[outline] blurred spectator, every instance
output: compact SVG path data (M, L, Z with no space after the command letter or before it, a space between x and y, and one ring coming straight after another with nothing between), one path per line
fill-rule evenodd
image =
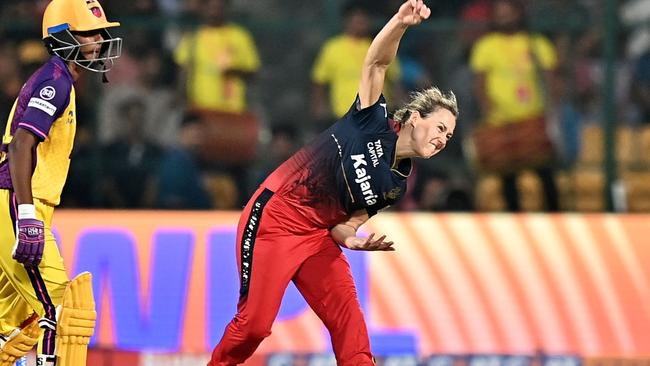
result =
M625 42L617 42L618 47L615 59L611 60L606 60L603 54L604 47L603 28L588 28L581 34L579 39L574 44L570 45L568 54L574 66L564 65L565 70L571 73L564 79L570 86L571 98L575 100L578 109L584 121L599 123L603 121L604 87L611 88L612 86L605 84L606 62L612 61L615 74L613 88L615 99L617 121L636 121L635 109L630 94L633 72L633 66L631 62L634 58L626 59L624 50ZM561 100L565 101L568 96L563 96Z
M460 16L460 20L456 34L457 43L454 52L455 67L451 70L449 78L450 87L455 93L457 97L462 116L463 123L458 126L456 134L460 137L454 140L460 140L463 136L479 118L479 113L478 108L473 91L466 86L474 84L474 74L469 64L469 59L472 48L476 41L480 38L487 32L490 12L490 0L474 0L469 2L461 9Z
M78 123L76 127L75 138L75 144L71 155L69 174L61 198L61 207L70 208L85 208L97 206L103 198L98 198L98 188L100 185L97 175L99 168L100 157L96 148L94 137L92 131L87 125Z
M3 119L6 119L12 108L16 96L19 92L25 80L21 79L21 72L20 65L18 62L17 51L13 43L6 42L4 43L0 43L0 112ZM5 125L6 120L2 121L2 126Z
M457 179L450 174L440 169L424 165L418 165L411 195L416 205L413 209L424 211L446 211L465 212L474 210L473 201L470 191L472 189L466 185L467 179Z
M530 17L533 29L542 29L557 49L559 67L569 65L572 56L579 40L579 36L584 33L591 21L589 11L583 4L578 1L551 0L531 2Z
M443 162L442 164L432 163L430 159L429 160L414 161L411 173L407 178L408 189L397 204L390 207L391 210L400 211L429 211L433 210L438 211L442 210L443 200L438 199L444 195L436 193L435 198L431 199L432 195L424 192L424 186L429 182L434 180L442 186L447 187L452 169ZM435 201L434 205L429 203Z
M111 0L103 7L126 26L123 56L109 75L110 87L101 89L102 97L97 99L99 78L89 79L76 85L78 115L86 115L90 125L79 126L71 171L86 175L98 173L92 166L99 158L97 139L105 146L120 141L127 122L119 115L119 106L132 99L141 100L145 106L142 128L146 141L167 147L177 143L186 98L193 106L198 98L216 100L228 105L218 110L226 110L235 103L225 103L221 92L234 90L235 100L243 100L243 111L250 109L246 94L250 87L249 77L258 70L257 51L248 31L227 21L234 16L244 16L250 28L256 31L258 45L266 61L253 97L267 103L262 108L272 121L301 113L299 106L313 99L312 112L328 124L335 118L335 72L328 68L328 80L320 82L313 78L318 61L310 65L311 51L323 45L319 57L325 58L326 47L337 39L348 39L350 48L343 51L349 57L330 60L330 67L348 67L359 44L346 30L350 27L363 39L372 33L372 16L388 17L401 0L357 0L345 6L345 19L334 16L342 1L301 3L296 0L257 3L253 0L235 3L224 0ZM543 32L550 40L557 53L557 75L564 86L550 94L560 95L556 111L561 113L565 160L575 160L580 147L580 124L602 122L605 61L603 54L604 28L600 26L605 11L600 0L544 0L527 2L532 28ZM469 64L471 44L486 31L492 0L460 0L430 5L435 17L454 17L458 23L443 19L434 20L430 27L407 35L400 53L400 86L406 90L417 89L436 81L456 91L462 115L455 138L434 165L451 178L455 167L459 166L456 149L475 121L488 121L493 114L479 113L472 89L474 75ZM650 122L649 92L650 0L620 0L617 13L621 22L615 65L615 91L618 122ZM13 0L0 3L0 113L6 117L25 78L44 56L38 23L48 0ZM268 153L255 160L255 170L246 162L232 170L228 163L201 161L202 166L210 173L244 174L251 179L245 191L264 173L259 171L274 164L276 153ZM73 184L76 174L72 172L66 191L78 198L64 198L66 206L98 206L100 188L87 179ZM351 96L341 98L342 114L349 108L359 79L343 76L342 88L350 81ZM230 120L211 129L219 132L209 136L222 136L243 131ZM233 73L221 68L234 59L254 59L254 68L232 67ZM436 177L426 178L415 176L422 192L436 191ZM175 26L180 29L201 20L201 25L181 38L180 31L172 37L169 28ZM514 64L515 57L526 57L525 52L516 51L516 41L502 48ZM330 32L340 20L343 29L340 35L321 45L324 32ZM529 61L518 62L527 78L533 78L532 65ZM401 208L412 209L439 206L413 201ZM298 136L306 136L304 128L324 128L302 124L292 131ZM225 156L241 156L236 153L212 153L209 157L216 160ZM186 85L179 76L177 60L188 78ZM512 113L525 104L516 101L517 108L495 107ZM288 140L282 131L277 131L279 146ZM229 177L237 189L243 187L242 179ZM287 63L295 70L291 75L281 72ZM310 81L318 84L313 95L304 91L312 86ZM288 26L281 22L288 17L297 20ZM209 123L203 123L201 128L205 137ZM430 202L426 197L441 196L422 193L423 200ZM536 48L540 56L545 53L543 45ZM486 78L497 69L482 72ZM531 100L542 93L532 91ZM234 144L226 137L224 146ZM245 35L228 36L239 31ZM275 137L269 151L275 148ZM546 42L532 41L536 45Z
M486 31L486 27L490 17L490 0L472 0L465 4L460 13L461 24L462 28L459 35L460 41L464 48L468 54L472 44L481 37L483 36Z
M198 156L202 141L202 131L200 119L189 113L184 119L178 135L178 145L168 148L163 154L157 175L156 189L157 193L155 206L159 208L172 209L208 209L213 205L204 183Z
M207 0L202 8L203 24L199 26L197 30L189 33L184 36L175 51L175 61L182 67L183 75L182 80L186 89L188 106L194 108L239 113L246 111L247 107L246 92L246 84L258 69L260 65L258 54L252 37L248 31L242 27L228 21L227 14L228 0Z
M40 27L34 25L40 25L45 8L50 0L15 0L13 1L3 1L0 7L0 30L7 32L2 35L16 42L20 42L29 39L40 39L42 35ZM3 25L10 23L14 27L5 28Z
M557 55L553 46L544 36L532 34L526 27L524 4L518 0L494 0L491 9L492 30L477 41L472 50L470 65L476 74L475 83L475 91L484 122L492 126L500 126L547 118L546 114L553 108L554 77L553 73L557 63ZM551 164L534 167L542 182L545 196L546 209L550 211L558 211L558 194L554 179L554 171ZM516 182L519 171L502 173L503 193L509 211L520 211L519 194ZM541 136L533 136L530 138L541 138Z
M144 132L145 104L140 99L130 99L119 106L119 118L126 121L118 140L105 147L103 156L107 158L105 166L106 170L103 175L103 194L105 198L107 207L122 208L148 208L153 207L155 192L154 187L155 177L160 156L160 150L155 144L148 140Z
M182 12L183 8L183 0L157 0L158 7L160 8L161 12L167 15L173 16L178 15Z
M136 67L134 78L129 81L111 85L105 92L100 102L99 109L98 138L104 144L115 141L127 123L119 117L119 106L129 100L138 99L144 104L144 113L141 127L147 140L162 146L168 146L176 143L179 126L181 122L183 111L176 91L173 87L175 72L175 65L158 50L152 48L148 48L141 51L135 65Z
M50 58L50 56L44 47L42 41L38 39L30 39L20 43L18 47L18 56L22 66L22 74L26 76L30 75L34 72L45 62Z
M132 15L147 16L151 17L159 14L159 3L155 0L133 0L130 2L132 5Z
M186 11L194 12L203 19L197 29L185 34L176 48L174 54L175 61L181 68L180 84L185 90L187 108L191 110L204 112L204 127L208 132L218 129L221 137L219 143L222 148L234 152L228 156L216 154L209 158L210 168L225 182L236 182L224 184L238 189L236 202L237 206L246 201L247 175L248 161L239 161L236 152L239 146L241 134L236 130L237 125L252 122L247 95L247 85L260 67L258 52L251 34L245 28L229 21L229 0L208 0L203 3L189 2ZM255 138L250 144L258 143Z
M650 124L650 47L636 62L634 69L633 83L632 86L632 98L639 110L640 118L641 121L646 124Z
M591 16L587 7L580 1L568 2L561 0L547 0L542 2L531 3L531 20L535 29L542 29L556 48L557 56L556 78L550 87L556 88L550 94L556 96L556 108L558 127L556 131L558 156L564 168L571 167L576 160L579 147L580 133L585 114L580 112L580 97L575 87L579 78L577 70L585 66L584 60L579 57L581 47L591 47L589 40L593 35L588 28Z
M314 118L320 124L319 128L329 124L346 113L354 101L359 85L361 71L366 52L371 43L370 18L367 9L357 3L353 2L347 4L343 11L343 32L327 40L323 45L320 50L312 70L313 89L312 94L312 113ZM391 85L383 91L387 99L394 95L396 86L400 76L400 66L398 62L394 62L389 68L387 74L387 84ZM329 88L329 109L327 105L326 88Z
M271 128L271 138L265 150L266 153L261 157L262 162L255 175L253 191L263 182L266 177L282 163L294 154L297 150L299 146L298 135L298 131L294 125L285 123Z
M620 9L620 16L622 23L632 29L627 45L627 57L636 58L640 56L650 49L650 0L628 0L623 3Z
M623 24L629 28L630 32L626 47L626 53L628 57L632 62L630 93L631 101L635 111L637 112L637 119L644 123L650 123L650 0L628 0L623 3L620 9L620 17Z
M159 14L159 5L157 0L112 0L110 1L106 1L105 12L116 13L121 17L146 16L150 18L154 17Z
M428 53L426 49L431 46L426 42L414 42L410 48L405 44L401 46L403 50L400 55L400 84L403 90L409 91L425 89L433 85L433 78L428 67L426 58L428 57Z

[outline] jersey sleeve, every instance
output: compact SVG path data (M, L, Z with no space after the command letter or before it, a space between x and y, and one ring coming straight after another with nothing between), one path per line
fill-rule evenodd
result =
M331 43L327 42L320 50L318 55L312 68L311 74L311 78L313 82L320 84L326 84L331 82L331 78L333 74L332 69L332 51Z
M235 60L236 69L253 72L259 69L260 65L260 61L256 46L252 36L251 36L249 32L242 28L237 28L236 37L232 37L237 41L234 43L237 50Z
M368 207L365 209L369 217L370 218L371 218L376 215L379 211L379 210L376 205Z
M174 51L173 56L174 60L177 64L181 66L185 66L188 62L190 57L189 52L190 54L190 49L193 36L189 33L184 35L178 45Z
M537 36L539 37L534 38L536 49L535 47L536 56L539 60L540 66L545 70L551 70L556 68L558 62L557 58L557 54L555 48L549 40L542 36Z
M22 117L18 122L18 127L26 130L38 137L41 141L46 139L53 123L59 118L70 102L71 83L65 78L59 78L57 79L48 79L43 81L35 88L28 100L26 109Z
M357 96L353 105L348 113L348 118L352 120L359 128L365 132L372 133L382 133L389 130L387 107L386 99L382 93L377 101L372 105L362 109L359 109L360 101L359 96Z
M488 38L482 38L477 41L473 48L471 52L470 59L470 66L472 70L477 73L483 73L489 71L491 64L491 57L492 51L490 43Z

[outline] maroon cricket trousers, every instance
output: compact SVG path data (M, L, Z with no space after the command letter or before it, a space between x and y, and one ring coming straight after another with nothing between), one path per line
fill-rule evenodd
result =
M357 296L349 265L341 249L332 239L328 229L315 227L292 206L268 189L260 188L249 201L240 218L237 235L238 266L240 273L240 296L236 315L226 328L223 337L213 351L209 366L237 365L242 363L252 355L264 338L270 335L272 324L278 313L283 295L290 281L294 283L309 305L323 322L330 334L338 366L373 365L367 330Z

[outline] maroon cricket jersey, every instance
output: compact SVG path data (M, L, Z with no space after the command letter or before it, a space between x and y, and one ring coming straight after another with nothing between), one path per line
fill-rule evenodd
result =
M396 163L395 156L399 125L393 121L388 119L385 100L382 94L376 103L361 110L357 108L359 102L358 98L348 112L338 121L282 164L266 179L262 185L279 195L294 207L302 215L317 227L330 228L348 219L354 211L365 209L371 217L382 209L397 202L406 192L406 181L411 169L411 159L403 159Z

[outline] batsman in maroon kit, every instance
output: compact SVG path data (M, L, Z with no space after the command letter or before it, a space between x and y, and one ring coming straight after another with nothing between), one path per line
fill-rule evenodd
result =
M240 296L237 314L227 326L221 340L214 350L209 366L241 364L252 355L264 338L270 335L272 324L279 310L284 292L291 280L329 330L338 365L374 365L366 327L348 262L340 247L356 250L393 251L393 243L382 236L357 237L357 229L380 210L395 203L406 192L406 179L411 171L411 157L429 158L442 150L454 132L458 110L455 96L433 87L413 94L409 102L389 119L382 91L387 67L394 60L400 40L407 28L429 18L430 10L421 0L406 1L374 39L366 56L357 97L346 115L279 167L265 180L244 209L239 222L237 239L240 276Z

